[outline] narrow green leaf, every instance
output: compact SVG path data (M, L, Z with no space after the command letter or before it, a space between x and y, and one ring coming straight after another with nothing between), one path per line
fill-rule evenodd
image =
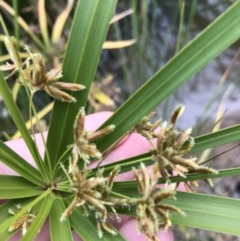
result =
M176 183L189 181L209 179L213 179L225 177L238 176L240 175L240 168L233 168L229 169L224 169L219 171L218 174L209 174L203 173L189 174L184 178L179 176L171 177L170 179L172 183ZM159 180L159 184L164 184L165 182L161 177Z
M200 136L195 138L195 144L190 153L193 154L211 148L233 142L234 141L240 140L240 125L236 125L234 126L219 130L219 131ZM131 171L133 166L138 167L141 161L147 166L153 163L151 159L152 154L149 152L144 154L115 162L104 166L104 176L108 175L114 167L116 165L120 165L121 169L120 173ZM223 177L223 172L218 173L217 175L213 174L200 174L188 175L188 178L184 180L197 180L207 178L215 178L224 177L228 176L227 171ZM97 171L97 168L93 168L89 176L94 176ZM171 178L172 181L177 180L183 181L184 179L180 177ZM236 175L236 170L231 172L231 175ZM197 177L199 179L191 179Z
M60 222L60 218L62 214L65 210L66 208L62 198L58 199L57 197L54 202L50 212L50 216L49 220L50 228L51 241L55 241L53 240L60 241L69 241L73 240L71 229L71 228L68 218L66 221L62 222Z
M46 170L44 169L42 159L36 146L26 127L25 123L19 110L13 98L13 96L8 86L6 81L3 77L3 76L0 70L0 92L7 107L13 119L13 120L21 134L29 150L41 173L46 173Z
M178 200L167 200L166 203L170 204L175 205L181 209L186 213L187 217L182 217L178 215L173 214L172 221L175 224L191 227L203 229L223 233L234 235L240 235L240 200L228 198L199 194L188 193L178 192L176 196Z
M135 125L140 119L142 117L147 114L161 102L201 69L210 61L214 58L240 37L240 29L238 25L240 21L240 1L236 1L235 3L200 34L177 54L130 98L111 117L99 128L112 124L116 125L116 130L97 142L98 148L102 151L104 150L116 141Z
M105 165L104 166L104 171L103 175L107 177L116 165L119 165L120 167L121 168L119 173L122 173L133 170L132 169L132 167L138 168L139 167L141 162L145 164L147 166L153 164L153 160L151 158L152 154L150 153L147 153L143 154L129 158ZM94 175L98 172L98 168L93 168L89 173L88 177L96 176Z
M171 199L167 199L163 201L163 203L173 205L179 208L186 213L186 217L180 215L172 213L171 218L172 223L184 226L198 228L223 233L234 235L240 235L240 200L228 198L213 196L202 194L187 193L181 192L177 192L176 196L177 200ZM127 215L136 216L135 207L131 207L130 212L127 208L123 209L118 209L118 212Z
M80 92L70 93L77 99L77 103L73 104L61 103L59 101L55 101L52 117L50 125L47 143L47 147L49 151L50 159L54 168L54 165L65 150L67 146L73 142L73 124L80 107L85 106L87 99L90 86L95 74L95 73L102 49L103 43L106 37L107 31L109 27L109 23L112 17L116 4L116 0L107 1L85 0L78 1L78 2L72 27L63 64L63 76L62 81L67 82L79 83L86 86L86 90Z
M20 211L15 214L14 216L8 215L8 217L3 220L4 221L0 223L0 233L3 232L4 232L20 217L25 213L26 213L35 205L43 199L52 192L51 191L49 188L48 190L47 190L32 201L28 203L24 206L23 207ZM13 206L19 203L17 200L14 200L14 204L12 207L13 208L15 207ZM1 210L0 208L0 212L1 214ZM4 208L3 209L4 211Z
M98 241L96 240L102 241L100 240L109 241L123 241L125 240L123 236L119 233L115 236L105 231L104 232L103 237L102 239L98 237L97 233L97 229L96 222L95 218L91 215L87 217L83 216L79 208L78 208L73 211L73 212L69 217L69 218L71 225L77 233L82 239L82 240L87 241L91 240Z
M169 180L170 178L171 183L175 183L191 181L197 180L212 179L234 176L239 176L240 174L240 168L231 168L233 169L228 169L220 170L218 174L210 174L202 173L190 174L186 175L186 178L179 176L170 177ZM127 181L123 182L115 182L113 188L113 192L118 192L124 195L129 195L130 197L135 194L137 195L137 182L135 181ZM159 178L158 183L161 184L165 184L166 182L163 178Z
M43 191L44 190L39 189L39 187L34 184L33 183L28 181L24 178L19 176L8 176L0 175L0 199L11 199L28 197L40 195Z
M212 148L229 143L240 140L240 124L233 126L219 130L219 131L200 136L196 138L195 139L195 145L192 149L191 152L192 154L208 149Z
M43 186L40 172L37 170L32 166L16 153L1 141L0 142L0 160L9 167L31 182L36 184L40 186Z
M39 211L36 217L27 231L27 233L19 240L21 241L25 241L34 240L35 237L38 233L42 226L44 222L48 216L51 209L52 205L54 201L54 197L50 195L47 195L44 199L41 206Z

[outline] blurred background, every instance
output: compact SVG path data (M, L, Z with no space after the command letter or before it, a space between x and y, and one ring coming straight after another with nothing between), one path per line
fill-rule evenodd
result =
M106 110L113 111L126 100L197 35L231 5L233 1L227 0L172 0L168 1L162 0L119 0L115 15L110 27L90 94L87 106L87 113L91 113ZM179 89L169 98L156 108L156 116L167 120L175 106L181 103L187 106L183 115L179 120L178 125L180 131L193 126L193 137L239 123L240 121L240 41L237 41ZM48 1L43 5L44 1L22 0L11 0L7 1L0 1L0 10L10 35L16 36L23 59L24 57L24 45L27 44L33 52L40 52L44 57L49 70L61 64L77 1L68 0ZM211 190L207 185L203 185L196 191L232 197L240 197L240 177L214 180L215 187ZM177 240L223 240L236 241L240 238L199 230L180 227L173 227ZM19 137L17 130L0 96L0 139L5 141ZM52 99L43 92L37 92L34 96L34 101L43 129L47 130L51 115ZM29 120L29 102L24 89L16 81L17 75L8 80L18 105L26 122ZM239 166L240 158L239 147L209 163L216 169ZM3 31L0 26L0 60L2 65L9 60L3 40ZM234 144L230 144L199 155L202 161L223 151ZM44 19L46 15L47 28L42 27L40 19ZM62 26L59 20L63 21Z

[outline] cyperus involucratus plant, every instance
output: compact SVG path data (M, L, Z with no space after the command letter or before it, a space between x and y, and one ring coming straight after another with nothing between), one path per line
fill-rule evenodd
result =
M23 230L21 240L34 240L44 224L49 226L51 240L73 240L72 228L84 240L96 240L100 238L104 240L124 240L110 219L120 222L122 213L136 217L137 228L150 240L159 240L158 231L167 228L173 223L239 235L239 201L237 200L192 193L177 192L175 183L185 182L187 187L199 180L208 180L212 178L239 174L239 168L216 171L197 163L194 154L199 151L239 139L240 134L239 125L212 134L192 139L190 129L179 131L175 126L177 119L183 111L183 106L176 107L168 123L158 120L151 124L150 119L153 115L148 113L212 59L218 54L240 37L240 30L238 24L240 20L240 2L236 1L230 8L160 70L104 123L97 130L89 131L85 119L85 107L89 91L97 66L110 21L116 5L116 1L80 0L78 4L62 65L47 72L42 54L26 49L28 58L21 60L15 40L6 33L5 42L13 63L1 66L1 70L11 71L10 76L15 78L23 85L31 103L34 91L42 90L54 98L55 102L46 143L42 133L42 145L45 149L45 157L40 155L37 143L38 137L30 135L9 88L7 80L0 76L0 93L34 160L34 167L0 140L0 161L21 176L0 175L0 198L7 200L0 208L0 240L9 240L19 228ZM140 149L148 143L148 152L143 154L125 159L124 151L129 139L137 135L139 142L130 144L129 149L137 145ZM107 156L112 156L115 150L120 150L116 162L106 164ZM134 180L118 182L122 174L130 171ZM37 114L34 105L30 104L30 113ZM218 221L219 226L214 225ZM138 150L137 154L143 153ZM202 222L203 217L206 222Z

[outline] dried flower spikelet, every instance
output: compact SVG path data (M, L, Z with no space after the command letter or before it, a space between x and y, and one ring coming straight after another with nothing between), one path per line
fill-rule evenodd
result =
M176 107L172 114L170 119L169 124L175 126L177 119L181 116L185 109L185 106L181 105L180 105Z
M74 143L73 154L74 156L77 151L79 155L86 163L89 163L91 158L101 159L102 155L97 149L95 144L89 142L88 138L88 134L86 130L84 129L85 117L85 111L83 107L79 109L79 111L74 123Z
M26 234L27 230L30 226L31 224L34 220L36 216L30 213L30 209L29 211L21 216L9 227L8 231L11 232L12 232L18 229L18 228L22 227L22 235L24 236ZM18 205L16 205L17 210L12 209L12 208L7 211L12 215L14 215L23 208L22 207L19 203Z
M56 81L62 77L63 77L62 72L62 65L58 65L58 66L52 69L48 72L47 71L46 77L47 75L47 82L48 84L52 82L53 83L57 83ZM85 88L84 85L83 87Z
M158 170L157 165L153 165L153 171L151 177L150 177L144 164L141 163L141 176L138 172L134 167L133 170L138 185L138 189L140 196L137 200L137 207L136 211L137 217L137 226L140 232L141 232L150 240L158 240L157 232L162 228L167 229L171 224L169 216L169 211L178 212L176 213L182 214L183 212L175 206L160 203L162 200L171 197L175 196L175 190L176 186L174 185L169 186L163 189L157 189L158 175Z
M74 123L73 129L74 129L74 137L73 158L74 162L73 160L74 165L76 165L76 160L77 162L78 158L76 158L76 153L87 163L89 163L91 158L101 160L102 156L101 152L97 149L96 145L91 142L103 136L108 134L113 131L115 127L114 125L110 125L100 130L93 132L88 132L84 129L85 117L85 111L83 107L79 109L79 111Z
M57 99L63 102L75 103L78 101L75 98L65 92L62 91L57 88L53 87L54 86L50 86L46 85L48 86L44 86L42 90L43 90L49 95L55 99Z
M109 134L114 130L116 126L112 124L113 125L110 125L100 130L93 132L88 132L87 139L91 142L96 140L104 136Z
M11 38L5 37L5 43L8 51L10 55L10 57L14 64L8 64L0 67L0 70L4 71L13 69L12 73L7 76L6 79L15 74L17 70L21 71L24 80L20 80L20 83L23 84L25 79L29 88L34 91L43 90L52 97L61 101L70 102L76 102L76 99L67 93L62 91L62 89L70 91L77 91L85 89L83 85L72 83L57 82L62 76L62 67L58 66L47 73L45 64L43 56L39 53L32 53L27 45L25 48L26 52L27 50L28 58L22 63L19 53L16 40L12 36ZM21 69L18 69L18 66L21 66Z
M143 136L149 140L156 138L156 134L153 132L156 130L160 123L160 120L155 121L157 122L152 123L149 121L155 114L155 112L151 112L150 114L142 118L138 124L133 127L131 131L134 132L138 133Z
M60 221L64 221L72 212L74 208L78 207L82 210L83 210L85 216L88 216L88 212L85 206L86 203L93 206L103 207L103 204L99 202L98 198L101 198L101 194L98 192L94 190L94 188L104 182L104 178L93 178L87 179L87 167L85 166L82 172L79 170L77 166L76 165L71 173L70 177L63 165L62 166L62 167L70 182L71 187L70 190L75 196L72 202L62 215L60 219Z
M60 90L63 89L71 91L77 91L86 89L86 87L82 85L73 83L56 82L55 82L51 84L51 86ZM49 82L48 80L47 85Z
M60 221L64 221L72 212L76 207L80 208L84 216L88 216L89 214L87 208L91 209L95 213L95 217L97 225L97 232L100 239L103 235L103 230L104 230L114 235L118 234L117 233L114 227L113 227L107 222L107 218L113 213L118 221L121 218L119 218L115 209L115 206L125 206L125 203L118 200L118 198L114 198L109 196L116 176L121 168L115 166L107 181L103 175L103 169L99 169L95 177L87 179L88 172L86 164L81 172L76 165L73 170L69 175L62 164L62 167L70 182L71 187L70 190L74 195L74 198L72 202L61 216Z
M157 135L157 142L156 147L152 146L150 150L153 154L153 160L155 160L158 165L159 170L163 178L167 181L169 181L169 176L172 176L174 171L182 177L186 177L186 173L201 172L216 173L216 171L210 168L206 167L202 167L197 164L195 157L184 157L192 148L194 145L194 140L191 136L192 129L191 128L184 130L186 131L180 132L174 128L177 120L184 110L184 106L180 105L174 111L170 119L169 123L165 122L162 124Z

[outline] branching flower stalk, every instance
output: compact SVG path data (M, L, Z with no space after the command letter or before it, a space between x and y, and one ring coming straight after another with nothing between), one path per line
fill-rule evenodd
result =
M160 119L152 124L149 120L153 115L153 113L143 118L131 131L138 133L145 137L149 142L150 146L150 150L153 154L152 158L155 162L152 168L152 173L150 177L145 166L142 162L139 173L134 167L133 171L138 187L139 197L127 198L113 196L111 193L116 177L120 171L120 166L115 166L107 178L103 176L104 168L99 168L94 178L90 173L87 166L91 160L102 160L102 154L93 142L98 139L114 130L115 126L111 125L94 132L89 132L84 129L85 117L85 112L83 106L79 111L75 120L73 128L74 141L68 170L61 164L62 168L66 175L69 183L66 188L74 197L72 201L61 216L60 221L63 221L71 215L75 208L79 208L86 217L93 213L96 221L97 233L101 239L105 230L115 236L117 233L116 229L109 223L108 219L112 218L120 222L120 218L117 212L117 208L122 207L129 207L134 203L136 206L137 226L140 232L144 234L148 240L158 241L157 232L161 229L167 229L171 224L169 212L184 213L178 208L171 205L163 204L162 200L175 196L176 185L170 184L169 176L173 176L175 172L185 178L187 173L199 172L216 173L216 171L210 168L197 165L195 162L196 158L188 158L182 157L189 152L194 144L193 138L190 137L191 129L180 132L175 129L175 123L183 111L184 107L179 105L173 113L170 119L169 123L165 122L160 125ZM21 226L23 226L23 235L35 216L28 213L18 219L8 230L13 231ZM159 174L167 181L166 188L157 188ZM83 168L80 168L79 159L83 160ZM154 138L158 140L155 147L153 143ZM14 214L15 210L10 212ZM186 184L187 188L190 185Z
M112 217L113 213L116 220L121 221L116 211L115 207L124 207L129 205L130 201L122 198L111 197L110 194L116 177L121 169L117 165L112 171L107 179L104 178L103 173L104 169L98 169L96 176L88 179L88 172L87 165L90 161L90 159L101 159L102 155L97 148L93 141L111 132L115 127L113 124L101 130L94 132L88 132L84 129L85 117L85 113L84 108L80 108L79 112L75 120L74 127L74 143L72 151L72 155L67 172L63 164L62 167L70 182L70 192L74 193L74 198L72 202L62 215L60 220L63 221L73 212L74 208L79 207L85 216L89 215L88 209L92 210L94 213L97 225L97 232L99 237L102 238L104 230L116 236L116 231L107 220L108 217ZM78 165L79 156L84 162L84 168L80 171ZM85 207L87 203L88 207Z
M79 207L85 216L89 216L89 209L93 211L96 220L98 236L103 237L103 230L115 235L116 231L107 220L110 217L120 220L115 207L125 207L135 203L137 206L137 225L140 232L144 233L149 240L159 240L156 233L161 229L167 229L171 224L169 213L171 211L183 214L181 210L174 206L161 203L164 198L174 197L175 193L176 185L168 185L162 189L157 188L159 174L169 182L169 176L173 176L174 172L184 177L190 172L199 172L216 173L216 171L207 167L198 166L195 162L196 158L188 158L182 157L189 152L194 144L194 139L190 137L191 129L180 132L175 129L176 121L184 110L184 106L179 106L173 113L168 124L166 121L159 128L160 120L158 120L152 124L149 119L155 114L151 113L140 121L131 131L138 133L145 137L150 142L150 150L153 154L153 159L155 162L152 169L152 174L149 178L145 165L141 163L141 175L134 167L133 170L138 186L140 197L127 199L112 197L111 192L115 178L118 174L120 170L118 166L114 168L107 179L103 176L104 169L98 169L95 177L88 178L87 164L89 164L91 159L101 160L102 154L97 148L93 141L111 132L116 126L111 125L101 130L91 133L87 132L84 128L85 118L85 110L81 107L74 123L74 142L72 152L72 156L67 172L64 166L62 166L70 182L70 192L74 193L74 198L72 202L62 215L61 221L65 220L73 211L75 208ZM80 157L84 162L84 168L79 170L78 163ZM156 148L152 142L153 138L157 139Z
M183 157L190 151L194 144L194 140L190 136L191 132L191 128L181 132L175 129L175 125L177 120L184 110L184 106L178 106L173 113L170 119L169 123L165 122L161 124L160 119L151 124L150 119L154 116L154 112L143 118L140 121L130 132L134 132L138 133L147 139L150 145L150 150L153 154L152 158L155 162L152 169L152 175L150 178L143 163L141 166L141 176L135 168L132 168L137 181L140 197L125 199L111 196L111 191L116 177L121 169L118 166L114 168L107 179L103 176L104 169L99 169L95 177L88 178L88 171L87 166L91 160L102 160L102 154L93 142L98 139L114 130L115 126L111 125L106 127L101 130L93 132L87 132L84 127L85 119L85 111L82 106L79 111L75 120L73 128L73 132L74 142L72 146L72 156L69 165L68 172L62 164L63 169L68 178L70 187L69 191L75 196L72 201L61 217L61 221L65 220L73 211L75 208L79 207L85 216L89 216L89 211L93 212L95 216L98 236L102 238L104 230L114 235L118 234L113 226L108 222L108 218L112 217L119 221L121 221L115 208L128 206L134 203L137 205L137 225L140 232L144 233L148 240L159 240L156 233L161 229L167 229L171 224L169 216L169 211L176 212L182 214L181 210L174 206L160 203L164 198L174 197L176 186L170 185L162 189L157 188L158 177L159 173L169 183L169 176L173 176L174 172L186 178L186 173L202 172L211 173L218 173L209 167L200 166L195 162L196 158L192 157L187 158ZM25 47L29 57L22 63L15 39L6 37L5 42L13 63L0 67L0 70L11 71L10 77L18 71L22 74L23 78L19 83L26 84L33 93L38 90L43 90L51 96L62 101L73 102L77 101L72 96L62 90L76 91L86 88L80 84L56 82L63 75L60 66L47 72L42 54L36 53L32 54L28 47ZM35 216L28 213L18 219L8 230L13 231L22 226L24 235ZM78 163L79 159L83 159L84 165L82 170L79 169ZM158 139L155 147L153 143L153 139ZM187 189L190 189L189 184L186 184ZM13 215L16 212L11 209ZM211 184L210 180L205 181Z

